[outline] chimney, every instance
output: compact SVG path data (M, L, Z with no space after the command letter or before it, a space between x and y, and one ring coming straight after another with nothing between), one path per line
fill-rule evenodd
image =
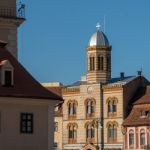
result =
M142 71L137 71L137 75L140 76L142 76Z
M120 72L120 80L123 80L124 78L124 72Z

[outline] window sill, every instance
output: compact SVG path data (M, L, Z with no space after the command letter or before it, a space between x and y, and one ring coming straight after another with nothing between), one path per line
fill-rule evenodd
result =
M86 119L90 119L94 117L96 115L93 113L89 114L87 114L86 117Z
M77 142L77 140L75 139L69 139L68 142L68 144L76 144Z
M76 115L69 115L68 118L68 120L75 120L76 119Z

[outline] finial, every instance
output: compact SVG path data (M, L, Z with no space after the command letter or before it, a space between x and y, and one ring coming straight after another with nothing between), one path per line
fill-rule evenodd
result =
M101 26L100 23L97 23L96 25L97 31L99 31Z

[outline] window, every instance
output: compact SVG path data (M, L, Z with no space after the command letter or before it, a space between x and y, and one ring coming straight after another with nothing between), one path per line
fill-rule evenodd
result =
M109 101L108 104L108 112L113 112L113 109L111 101Z
M91 114L94 113L94 105L93 101L89 101L87 104L87 114Z
M58 122L55 122L55 132L59 131L58 130Z
M98 66L98 70L103 71L104 69L104 58L101 56L99 56L97 61L99 62L97 62Z
M129 146L133 146L134 144L134 133L131 129L131 131L129 131Z
M33 133L33 114L31 113L21 113L20 118L20 132L23 133Z
M94 138L94 126L90 124L88 126L87 124L86 133L86 137L89 138Z
M56 142L54 142L54 150L58 150L58 143Z
M76 143L77 137L77 124L72 123L68 125L68 139L69 137L68 141L69 139L69 144L71 144Z
M95 141L94 142L95 138L95 130L94 125L90 122L88 122L85 127L86 129L86 139L87 143L94 143Z
M108 143L116 143L117 141L117 125L115 124L109 124L108 127Z
M146 110L140 112L140 117L143 118L147 117L149 112L150 111L144 111Z
M141 130L140 135L140 145L145 145L145 131L143 130Z
M68 103L68 115L70 119L72 119L76 118L76 115L77 103L75 100L70 100Z
M13 85L14 81L13 80L14 69L10 62L7 60L3 60L1 63L1 78L2 80L1 81L2 85L7 86L9 87Z
M117 98L110 98L112 97L108 98L107 102L108 114L109 117L115 117L117 114L117 102L118 102Z
M90 57L90 71L96 70L95 69L95 58L94 57Z
M4 71L4 85L7 86L11 86L12 84L12 72L10 71Z
M91 98L89 99L87 99L85 103L86 107L86 117L93 117L94 116L95 108L95 100Z
M110 68L110 57L108 55L107 60L107 68L106 68L108 72Z

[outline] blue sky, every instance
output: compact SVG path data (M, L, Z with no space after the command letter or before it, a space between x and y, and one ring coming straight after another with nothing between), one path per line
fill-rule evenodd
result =
M80 79L80 77L86 73L86 52L85 50L91 36L96 30L96 23L99 22L102 26L101 30L104 31L104 15L105 17L105 32L112 47L112 77L116 77L119 76L120 72L125 72L125 75L136 75L137 70L143 69L143 75L150 80L150 14L150 0L46 0L42 1L32 0L24 0L26 7L26 20L23 25L19 29L18 41L19 49L19 60L32 75L40 82L46 82L59 81L65 84L69 84Z

